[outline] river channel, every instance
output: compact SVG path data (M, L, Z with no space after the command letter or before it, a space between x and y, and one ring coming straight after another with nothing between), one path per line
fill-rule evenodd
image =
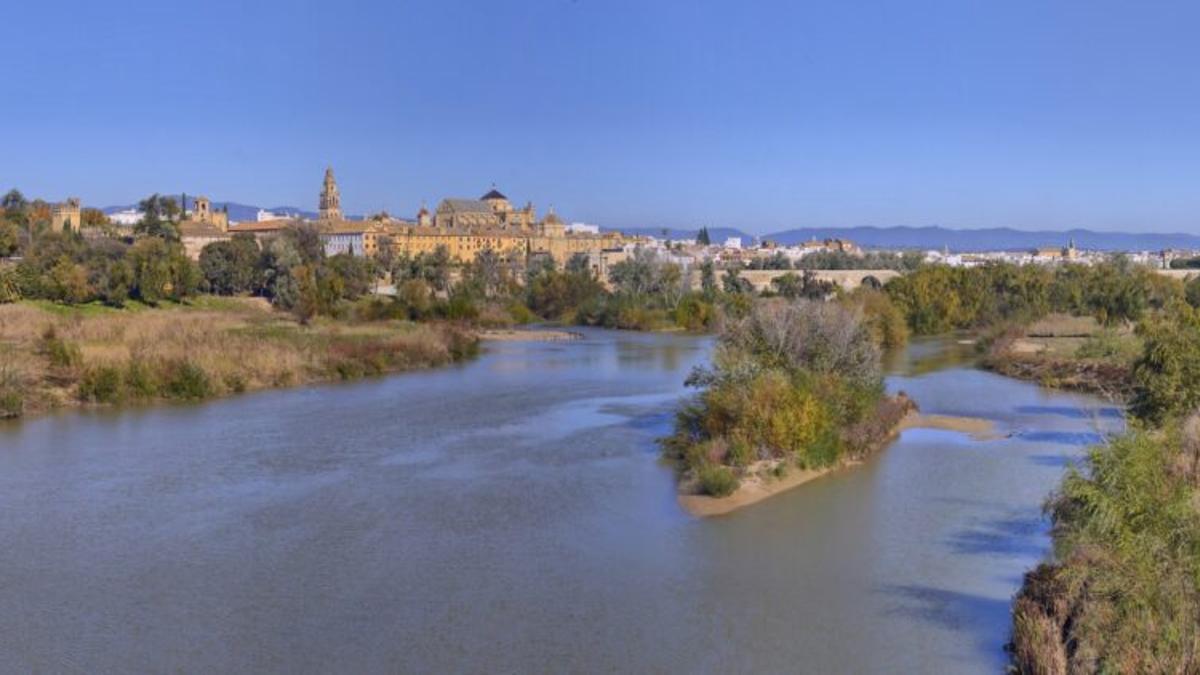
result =
M466 365L347 384L264 392L204 404L56 414L0 427L0 672L521 672L620 672L999 673L1004 668L1010 602L1024 571L1044 556L1049 544L1040 507L1071 461L1121 422L1120 411L1093 398L1048 390L971 368L951 356L946 342L916 342L890 364L889 389L907 391L926 412L993 419L1001 436L987 441L948 431L913 429L865 466L837 473L722 518L693 519L676 504L673 472L659 461L655 439L667 432L688 370L707 359L710 340L686 336L592 331L571 343L497 343Z

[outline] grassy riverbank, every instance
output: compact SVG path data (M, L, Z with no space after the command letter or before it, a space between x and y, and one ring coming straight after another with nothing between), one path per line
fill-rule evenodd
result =
M1047 387L1080 391L1099 395L1110 400L1125 401L1132 395L1134 365L1142 350L1141 340L1131 326L1113 328L1103 326L1093 318L1056 314L1041 319L1027 326L1011 326L995 330L986 342L987 348L981 362L984 367L1006 376L1033 381Z
M261 389L359 377L443 365L471 356L478 349L475 334L449 323L416 324L408 321L355 322L318 319L305 326L259 299L200 296L187 304L165 304L156 308L134 303L120 310L97 305L69 307L45 302L24 302L0 305L0 413L8 417L36 414L56 407L117 404L129 401L196 400Z
M1200 313L1184 305L1142 321L1137 331L1141 350L1130 366L1130 432L1090 450L1085 466L1070 471L1047 507L1053 523L1054 556L1028 574L1015 603L1012 650L1015 668L1022 673L1156 672L1171 673L1200 673Z

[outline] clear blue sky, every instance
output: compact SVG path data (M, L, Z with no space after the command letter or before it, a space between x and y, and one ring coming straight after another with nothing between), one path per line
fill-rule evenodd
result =
M53 200L76 194L92 205L129 203L153 191L182 191L251 204L315 207L324 166L334 165L348 212L387 210L407 216L445 196L479 196L494 182L515 201L554 206L565 218L616 226L733 226L760 233L801 226L924 225L1196 232L1200 222L1200 5L1193 1L1005 0L762 2L539 0L516 2L257 1L185 3L107 0L9 3L0 44L6 95L0 109L0 184Z

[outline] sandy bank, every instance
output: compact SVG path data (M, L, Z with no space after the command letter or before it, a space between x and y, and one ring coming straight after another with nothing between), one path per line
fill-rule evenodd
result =
M849 463L813 470L803 470L792 468L781 479L759 474L743 478L739 487L730 496L719 498L698 494L679 494L678 499L679 504L692 515L698 517L707 517L727 514L796 487L843 468L857 465L862 462L847 462Z
M567 341L581 339L582 335L576 332L561 330L508 329L490 329L479 332L479 339L493 341L541 341L545 342L556 341Z
M768 463L762 462L752 467L742 479L738 489L728 496L720 498L699 494L679 494L678 503L693 516L704 517L723 515L751 505L836 471L861 465L861 461L851 460L822 469L804 470L792 468L781 478L775 478L770 473ZM977 440L989 440L1001 437L993 422L986 419L945 415L928 415L912 412L904 417L894 432L881 442L880 448L894 441L902 430L914 428L927 428L947 430L965 433ZM680 487L686 490L694 486Z
M915 413L909 415L901 422L900 430L916 428L938 429L965 433L977 440L993 440L1004 436L997 431L995 423L991 420L979 418L944 415Z

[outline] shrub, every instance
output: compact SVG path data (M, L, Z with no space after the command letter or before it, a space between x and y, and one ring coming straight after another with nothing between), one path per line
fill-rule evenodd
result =
M1171 416L1196 410L1200 405L1200 315L1184 305L1171 315L1142 325L1140 332L1144 342L1142 354L1135 363L1133 372L1134 396L1131 407L1133 413L1140 418L1159 424Z
M150 398L156 396L159 390L158 379L153 370L141 360L135 357L127 364L124 374L123 380L127 394L134 398Z
M522 302L518 300L513 300L507 306L507 311L512 321L518 324L525 324L532 323L538 320L538 316L528 307Z
M732 470L726 467L714 465L708 465L701 468L698 473L699 485L702 493L715 497L724 497L733 493L741 483Z
M1059 493L1050 504L1057 561L1030 572L1014 606L1013 658L1022 672L1194 673L1200 638L1196 617L1200 615L1200 515L1196 510L1196 475L1179 460L1193 454L1200 441L1173 425L1164 432L1133 431L1089 452L1086 471L1070 470Z
M187 360L181 360L166 364L163 375L162 393L169 398L190 400L206 398L212 394L211 382L207 374L200 366Z
M86 369L83 374L78 385L77 394L81 400L103 403L115 403L123 398L123 380L121 370L115 366L103 365Z
M82 355L78 346L59 337L55 328L52 324L43 332L41 340L41 352L48 360L52 367L65 370L78 367L82 360Z
M19 417L24 411L25 374L18 362L14 353L3 349L0 353L0 419Z

